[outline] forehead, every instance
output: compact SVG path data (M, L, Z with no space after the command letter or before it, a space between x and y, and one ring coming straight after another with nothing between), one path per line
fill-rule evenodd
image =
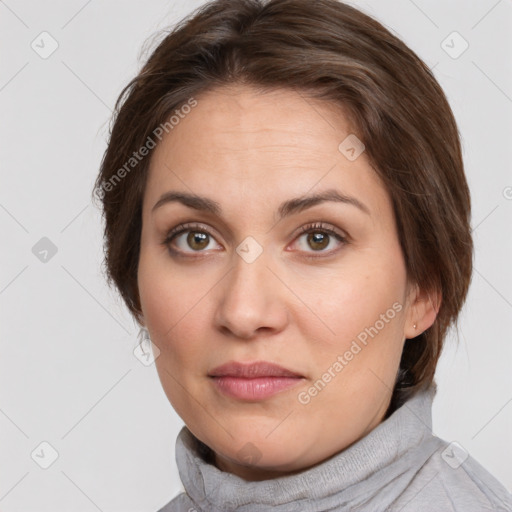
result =
M306 193L314 187L314 191L335 187L348 194L376 195L368 203L386 199L383 187L364 152L352 161L339 149L340 143L353 136L353 129L342 106L330 102L313 99L300 92L284 89L262 93L250 87L233 86L214 90L196 97L197 105L186 114L161 141L152 155L144 203L155 203L161 193L176 189L202 195L224 195L229 190L232 199L237 197L241 207L245 201L260 201L266 205L272 197L298 196Z

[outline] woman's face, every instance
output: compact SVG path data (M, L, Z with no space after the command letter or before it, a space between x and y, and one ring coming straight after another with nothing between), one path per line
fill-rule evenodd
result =
M390 199L367 158L355 138L346 139L352 132L340 108L285 89L261 94L248 87L218 89L196 98L198 104L179 120L154 151L143 202L143 223L138 280L144 323L161 354L155 361L161 382L171 404L194 435L214 450L216 466L251 481L291 474L321 462L357 441L382 421L389 404L405 338L414 337L428 319L418 318L417 297L409 289ZM210 377L217 366L233 361L243 363L265 361L282 366L301 376L293 379L263 378L256 381ZM202 201L158 200L169 192L200 197ZM329 192L330 199L299 203L295 200ZM288 386L268 395L264 389L279 382ZM184 231L165 242L169 232L185 224ZM333 200L336 192L342 200Z

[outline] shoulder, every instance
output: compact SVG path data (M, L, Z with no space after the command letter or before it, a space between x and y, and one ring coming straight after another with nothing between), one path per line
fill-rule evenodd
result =
M439 439L439 447L429 458L416 474L405 491L393 505L389 508L389 512L399 511L404 512L431 512L433 505L437 511L470 512L478 512L489 511L512 512L512 494L491 474L476 460L456 444Z

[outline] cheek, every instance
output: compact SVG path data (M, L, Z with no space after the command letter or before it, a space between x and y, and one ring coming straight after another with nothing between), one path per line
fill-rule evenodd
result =
M375 254L359 255L358 262L352 262L347 268L332 275L326 284L326 292L312 297L312 303L324 322L335 335L319 323L317 327L309 329L308 338L320 340L311 356L314 362L316 377L321 379L329 371L337 376L323 393L321 401L335 405L342 399L350 401L351 408L366 407L369 414L392 386L401 355L404 311L403 298L405 283L405 268L401 263L401 255L389 251L390 257L384 258ZM302 324L301 330L307 330L306 325ZM369 395L375 396L373 400L368 400Z
M344 260L343 265L329 272L319 269L314 275L310 273L299 278L295 276L294 289L321 322L310 322L310 328L323 331L322 340L337 345L348 343L367 328L378 322L382 315L393 318L386 326L386 332L391 331L390 325L399 323L393 320L400 316L392 304L402 303L405 286L405 269L401 263L400 254L390 253L390 257L384 258L379 254L358 254ZM315 317L307 315L310 320ZM389 309L393 309L386 315Z
M146 323L151 333L153 342L162 350L168 350L168 339L176 339L176 335L185 324L190 325L190 321L186 321L190 312L200 296L193 288L196 284L193 280L187 279L184 273L170 266L165 255L152 253L149 249L141 252L138 270L138 282L141 305Z
M162 264L163 258L145 259L141 257L139 268L139 289L142 307L146 324L150 330L152 342L157 346L160 352L155 364L164 392L178 415L189 418L191 414L189 401L190 393L194 396L201 395L195 386L200 382L197 377L205 378L202 374L204 370L200 362L204 360L204 348L199 341L204 338L204 315L201 315L201 289L197 290L193 287L199 287L200 279L185 278L182 272L172 272L169 266Z

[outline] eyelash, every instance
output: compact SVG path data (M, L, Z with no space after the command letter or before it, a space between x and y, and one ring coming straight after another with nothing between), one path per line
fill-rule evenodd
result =
M206 234L211 237L214 238L212 234L206 229L200 225L195 223L185 223L177 226L167 233L167 234L162 242L162 244L168 248L171 253L181 256L187 254L182 251L173 249L170 246L173 240L183 233L189 232L198 232ZM322 222L313 223L307 224L300 228L299 233L296 238L300 238L304 234L321 232L320 233L329 235L335 238L344 245L347 245L349 242L347 237L342 235ZM335 249L328 251L313 251L313 254L306 254L305 258L316 258L327 257L332 255L340 249ZM205 251L191 251L199 254Z

